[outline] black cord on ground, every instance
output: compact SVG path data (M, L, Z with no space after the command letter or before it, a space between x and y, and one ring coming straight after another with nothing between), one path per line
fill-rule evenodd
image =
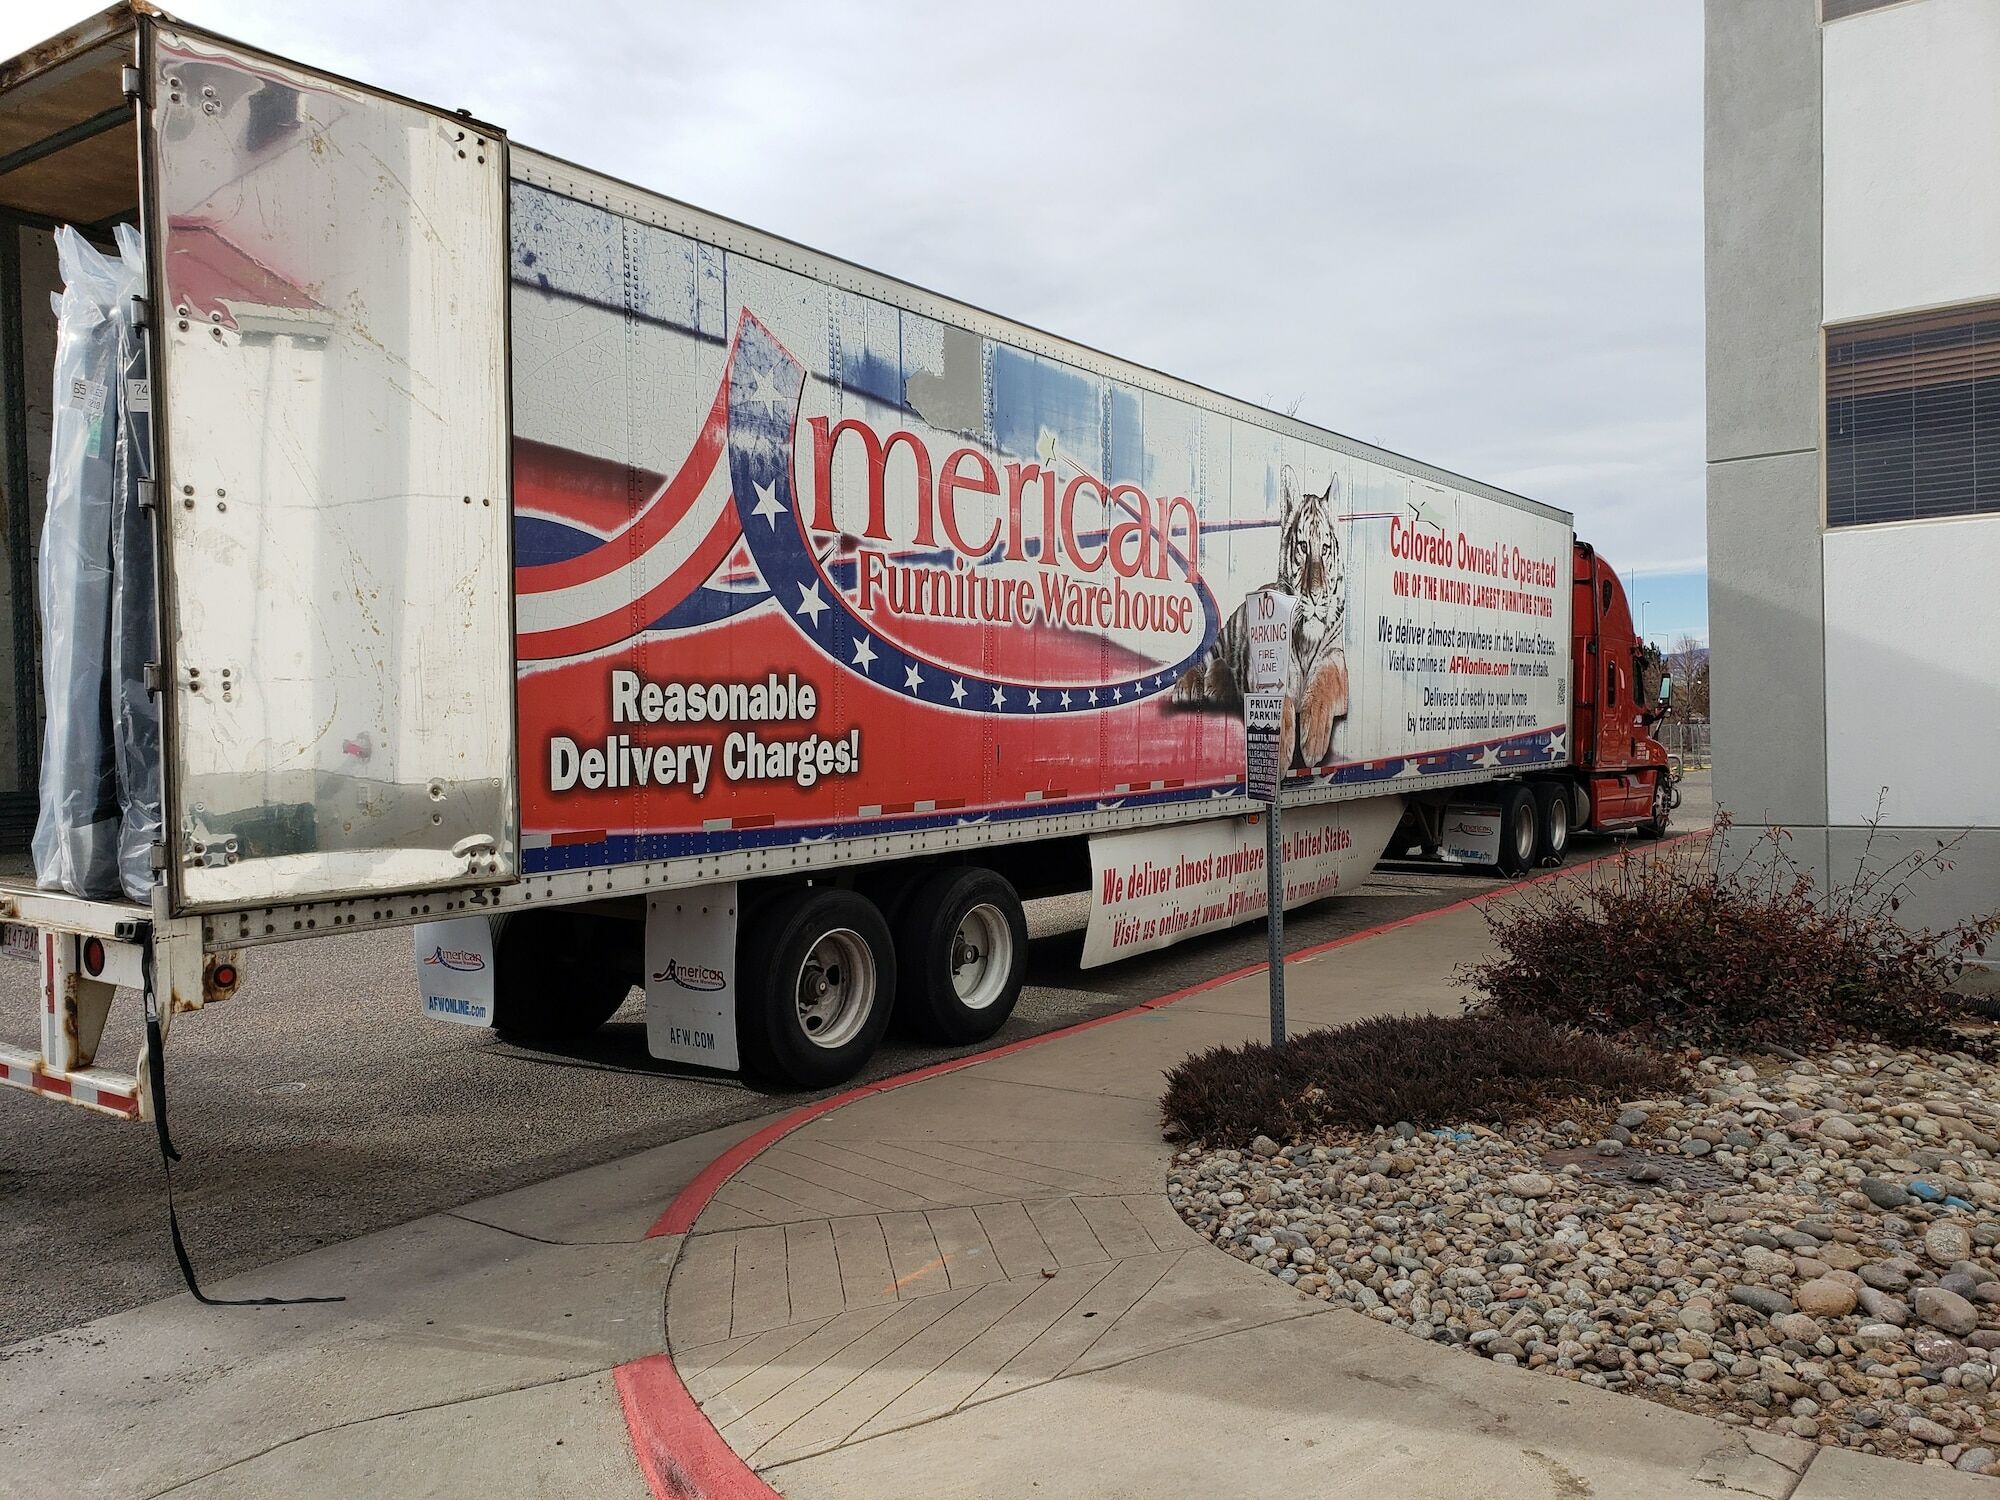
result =
M161 1153L171 1246L188 1291L199 1303L209 1306L283 1306L345 1302L344 1295L292 1297L216 1298L202 1292L179 1225L172 1187L172 1164L182 1159L171 1138L168 1122L163 1039L158 998L155 987L150 934L141 943L148 1072L152 1112Z

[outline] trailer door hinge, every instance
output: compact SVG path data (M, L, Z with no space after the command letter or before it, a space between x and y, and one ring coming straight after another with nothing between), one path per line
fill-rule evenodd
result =
M159 662L147 662L142 665L142 678L145 691L150 695L157 695L163 690L164 682L163 665Z
M144 75L139 67L132 65L125 65L121 71L121 86L124 98L144 102Z
M167 846L164 842L156 841L149 846L149 862L151 870L156 874L166 870L168 863L168 851Z
M138 480L137 485L138 505L142 511L153 511L156 507L156 482L152 480Z
M142 294L134 294L129 297L128 308L129 319L135 328L144 332L149 326L149 308L147 298Z

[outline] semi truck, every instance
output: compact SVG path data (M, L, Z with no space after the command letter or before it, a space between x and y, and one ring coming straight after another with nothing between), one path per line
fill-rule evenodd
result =
M1671 792L1623 587L1563 511L1101 353L514 143L504 127L279 57L135 3L115 6L0 67L0 310L18 788L38 791L36 861L0 881L0 936L36 974L36 1039L0 1048L0 1082L124 1117L152 1116L176 1018L231 998L260 946L370 928L406 928L425 1012L531 1041L577 1036L643 989L653 1055L819 1087L853 1074L895 1018L941 1043L972 1045L1004 1025L1023 984L1026 898L1088 891L1087 965L1265 915L1261 806L1245 796L1246 601L1272 588L1293 599L1280 735L1285 904L1338 895L1392 848L1518 871L1563 860L1572 828L1664 830ZM108 379L77 373L85 323L115 321L123 360ZM98 1055L112 1006L140 1006L147 1039L138 1059ZM127 279L77 314L87 265Z

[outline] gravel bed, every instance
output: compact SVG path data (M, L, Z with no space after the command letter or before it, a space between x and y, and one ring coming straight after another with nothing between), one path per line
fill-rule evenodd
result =
M1810 1061L1701 1059L1682 1098L1630 1101L1615 1117L1493 1130L1475 1125L1421 1132L1409 1127L1288 1146L1260 1136L1249 1150L1185 1149L1174 1157L1168 1194L1190 1226L1226 1251L1298 1287L1420 1337L1486 1357L1787 1434L1979 1473L2000 1474L2000 1084L2000 1069L1965 1056L1852 1047Z

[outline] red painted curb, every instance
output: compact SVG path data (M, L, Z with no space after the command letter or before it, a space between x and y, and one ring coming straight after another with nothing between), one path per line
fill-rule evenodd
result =
M668 1351L615 1367L613 1374L638 1463L658 1500L779 1500L776 1492L730 1447L700 1409L680 1377ZM762 1151L800 1127L857 1100L950 1073L1171 1004L1268 969L1260 961L1107 1014L996 1047L857 1086L790 1111L724 1150L678 1193L648 1232L648 1237L686 1233L723 1184ZM1334 938L1287 955L1288 963L1317 956L1341 947L1495 900L1523 886L1585 871L1622 857L1624 850L1497 886L1493 890ZM1701 829L1657 842L1652 848L1664 848L1709 835Z
M680 1378L669 1355L665 1352L613 1368L613 1376L625 1413L635 1457L654 1495L661 1500L780 1500L776 1493L731 1449L700 1410Z

